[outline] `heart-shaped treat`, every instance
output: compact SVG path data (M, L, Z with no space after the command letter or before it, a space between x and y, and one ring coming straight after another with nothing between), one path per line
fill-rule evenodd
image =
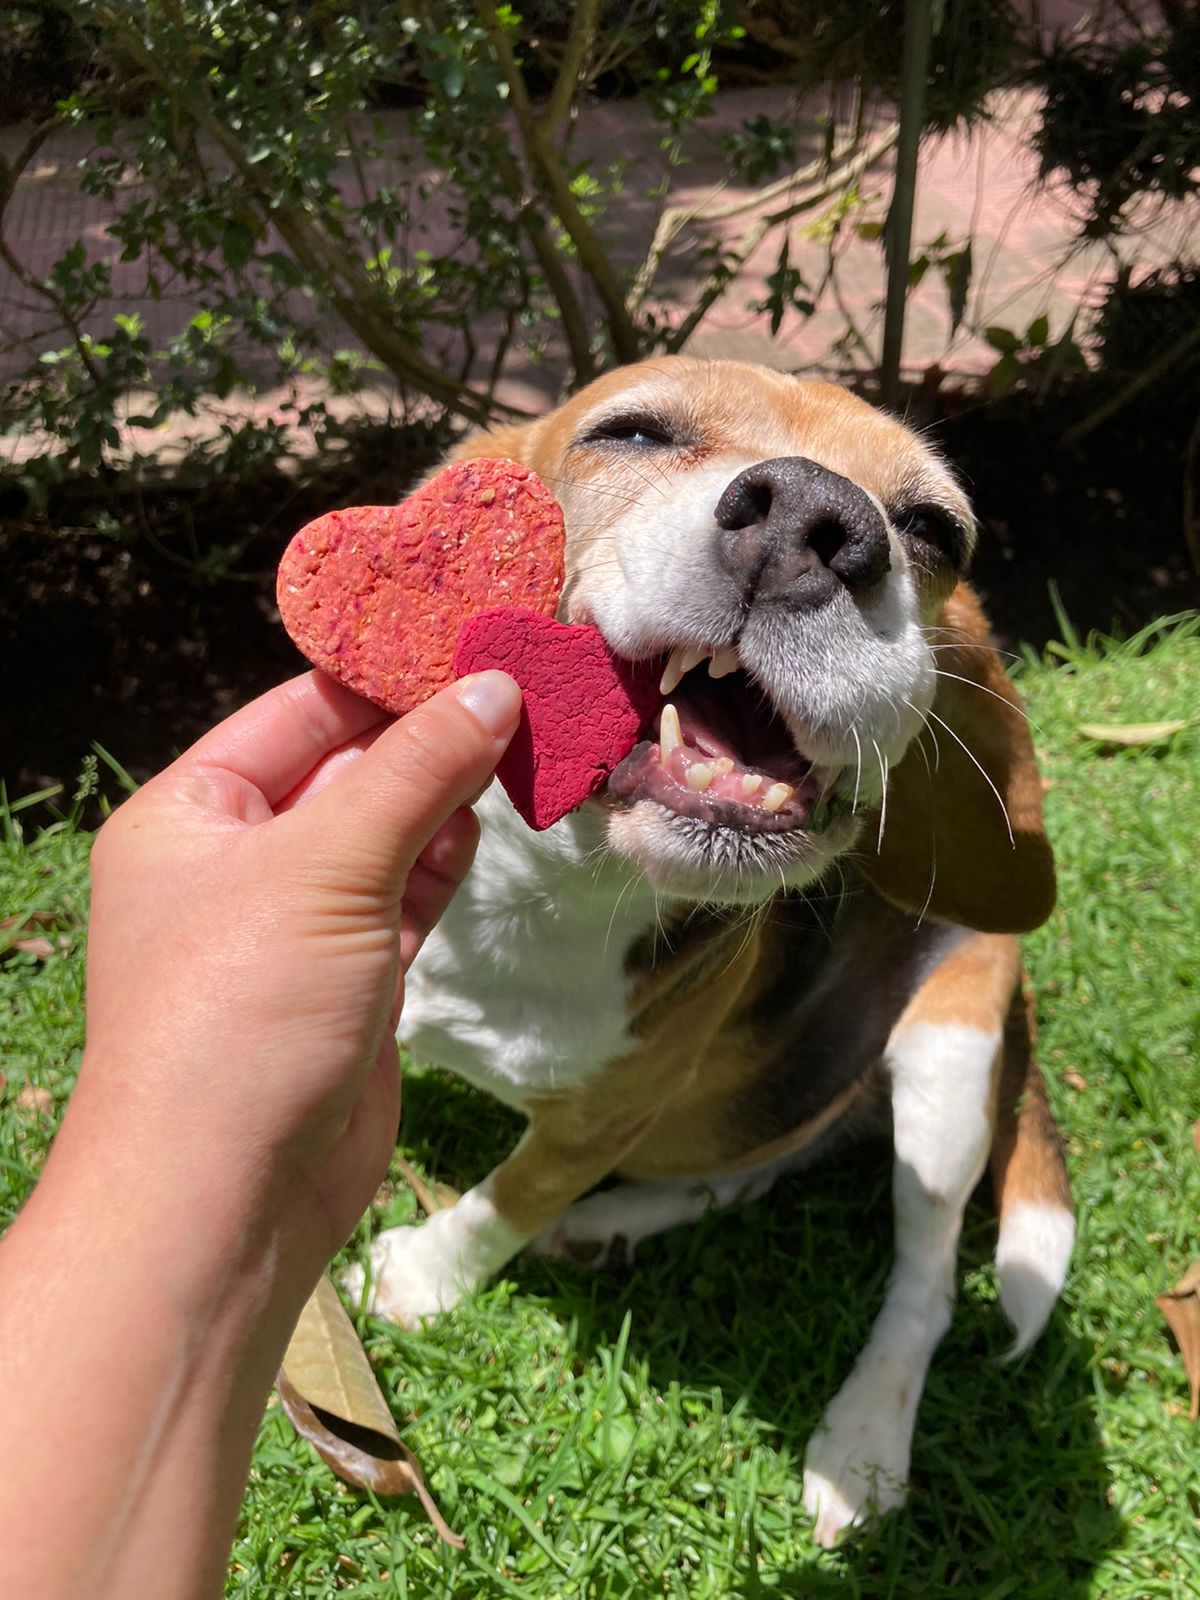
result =
M493 668L508 672L523 689L522 721L496 772L519 814L536 830L546 829L598 790L634 745L663 702L658 683L663 662L632 663L613 654L596 628L563 624L530 610L503 608L480 613L464 624L453 664L458 675Z
M408 712L453 679L454 650L462 622L483 609L510 605L552 615L562 589L564 533L562 512L548 489L529 469L508 460L484 459L453 463L398 506L352 508L330 513L305 526L290 542L278 570L277 599L283 623L294 643L314 665L357 693L398 716Z

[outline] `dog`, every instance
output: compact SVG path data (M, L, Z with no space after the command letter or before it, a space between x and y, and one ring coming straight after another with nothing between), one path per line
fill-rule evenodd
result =
M896 1262L870 1338L807 1448L803 1497L820 1543L903 1502L915 1414L931 1357L951 1318L957 1245L965 1204L990 1158L997 1205L999 1297L1022 1353L1042 1331L1066 1276L1075 1227L1061 1147L1035 1060L1016 934L1040 925L1054 906L1055 882L1029 728L964 574L977 535L969 502L939 455L904 424L839 388L742 363L671 357L610 372L541 420L470 436L453 456L515 458L543 476L565 511L567 575L559 617L596 626L618 655L661 660L663 709L599 794L545 833L530 832L495 786L480 800L481 842L472 872L409 974L402 1034L411 1052L523 1111L529 1123L514 1151L486 1178L419 1226L384 1231L353 1283L371 1310L409 1325L451 1307L524 1248L596 1260L682 1222L765 1193L776 1178L891 1122Z

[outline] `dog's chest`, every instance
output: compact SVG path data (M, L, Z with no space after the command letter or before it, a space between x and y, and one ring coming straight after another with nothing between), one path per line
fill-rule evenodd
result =
M617 861L603 849L604 817L585 808L542 835L531 834L494 787L478 806L483 833L472 872L409 972L400 1035L415 1057L447 1069L508 1104L520 1104L531 1097L575 1088L632 1047L629 1019L632 979L626 968L627 949L656 916L653 893L633 867Z

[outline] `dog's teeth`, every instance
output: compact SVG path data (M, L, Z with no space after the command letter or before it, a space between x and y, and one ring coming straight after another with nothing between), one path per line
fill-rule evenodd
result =
M727 775L733 771L734 767L734 763L732 759L728 757L721 757L712 763L715 773L722 776Z
M683 665L685 650L683 646L677 646L672 651L668 659L660 680L659 689L661 694L668 695L673 692L683 677L685 669Z
M794 792L792 786L778 781L770 787L763 796L761 803L766 810L773 812L777 812Z
M679 645L672 650L662 674L659 685L660 693L667 695L673 692L685 674L695 667L709 655L708 647L691 645Z
M659 736L660 760L664 765L672 752L682 745L682 737L678 711L671 702L667 702L661 711Z
M686 777L686 782L689 789L699 792L705 792L710 786L714 777L714 769L712 765L704 762L694 762L687 768Z
M761 775L748 773L741 779L741 790L744 797L749 798L756 794L762 786L764 780Z
M719 678L728 675L737 670L740 664L736 649L732 646L726 646L714 652L709 662L708 671L710 677Z

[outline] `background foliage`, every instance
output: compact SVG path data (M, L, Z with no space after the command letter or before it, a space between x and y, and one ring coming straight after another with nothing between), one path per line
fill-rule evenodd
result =
M351 392L375 371L395 380L403 414L430 422L495 416L497 381L511 363L565 350L568 387L615 360L682 347L737 281L750 250L776 236L779 261L757 310L774 333L787 312L808 313L829 282L790 254L785 227L797 214L837 200L827 233L854 224L858 182L892 144L904 9L900 0L830 6L819 1L541 0L519 11L496 0L256 6L233 0L16 0L0 22L0 77L12 108L28 117L28 140L0 173L0 258L47 315L44 336L2 398L4 426L42 437L48 447L19 468L26 491L42 495L69 471L95 472L113 459L129 422L152 428L247 386L293 382L303 396L276 421L228 428L219 443L235 472L280 455L297 429L314 429L320 443L338 431L323 397ZM1045 45L1010 0L969 0L937 9L923 113L931 131L985 116L988 94L1009 83L1035 82L1045 95L1037 148L1045 176L1065 176L1079 192L1082 237L1109 237L1134 225L1139 208L1192 194L1200 166L1200 123L1195 114L1200 35L1194 8L1172 3L1108 16L1105 29ZM144 261L150 298L185 289L200 309L155 349L137 315L95 316L111 290L112 266L79 241L44 275L29 271L3 220L17 182L61 126L85 127L92 138L77 181L113 207L122 261ZM1043 331L997 329L995 389L1079 378L1087 351L1130 383L1116 326L1152 301L1160 328L1154 381L1194 374L1197 338L1194 262L1180 262L1147 287L1116 273L1098 338L1073 330L1049 348ZM791 119L750 117L724 140L730 178L756 186L758 207L740 235L708 226L750 208L671 209L665 190L693 158L688 135L711 110L721 87L763 82L791 87L806 109ZM581 107L611 97L636 98L658 147L652 164L585 158L574 139ZM912 264L912 282L935 266L959 317L971 269L969 241L941 242ZM623 223L628 208L648 206L658 219L648 250L632 259ZM407 134L379 121L381 108L405 110ZM827 105L814 130L813 94Z

